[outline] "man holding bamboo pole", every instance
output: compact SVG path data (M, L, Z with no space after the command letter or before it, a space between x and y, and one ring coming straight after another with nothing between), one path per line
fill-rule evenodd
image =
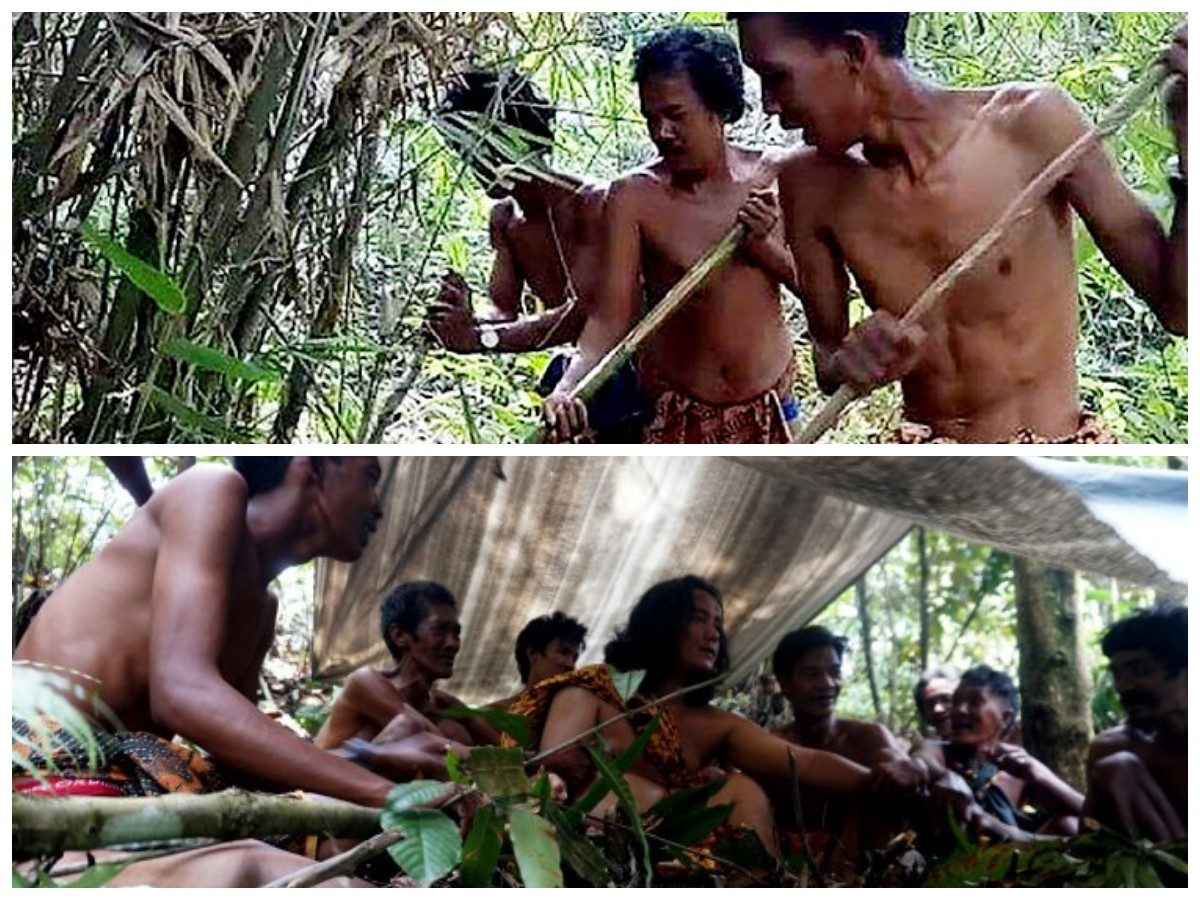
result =
M634 73L650 135L661 158L613 182L607 199L603 261L597 293L579 344L580 353L545 406L551 438L575 440L587 429L586 411L571 392L630 332L643 313L643 295L653 305L740 221L749 233L731 260L703 284L694 298L639 351L637 362L642 389L655 404L655 417L642 436L645 443L788 443L786 412L791 403L793 345L780 311L780 284L794 284L794 267L779 234L777 206L773 194L776 158L728 144L724 128L744 114L742 69L732 42L718 31L676 28L655 34L639 52Z
M780 172L781 201L813 337L818 378L828 392L847 385L860 394L900 379L908 421L898 437L909 442L1098 442L1109 440L1094 419L1081 411L1075 365L1078 301L1073 211L1081 217L1101 250L1172 333L1186 334L1186 28L1182 29L1166 60L1176 78L1169 103L1181 161L1170 182L1177 198L1173 230L1168 238L1156 217L1122 182L1109 155L1097 143L1021 215L989 252L979 257L917 322L905 317L919 295L997 222L1015 197L1089 129L1077 105L1056 86L1020 84L982 90L947 90L919 78L904 61L907 13L735 13L746 63L762 77L765 111L779 115L785 127L802 129L813 150L796 154ZM851 331L847 296L852 276L876 314Z

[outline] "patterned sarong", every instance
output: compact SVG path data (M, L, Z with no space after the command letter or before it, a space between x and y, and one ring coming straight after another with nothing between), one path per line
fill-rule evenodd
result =
M206 793L219 791L228 786L226 780L211 761L195 750L148 733L95 731L92 751L54 720L43 717L34 722L13 716L13 753L29 763L43 778L35 778L23 767L13 762L13 791L53 796L76 795L144 797L178 793Z
M756 398L733 404L712 404L684 393L672 385L650 364L643 360L639 365L639 376L643 392L654 400L655 417L643 432L643 444L787 444L791 442L784 409L791 400L795 373L794 357L774 386Z
M1079 428L1074 433L1066 437L1050 438L1039 435L1028 429L1020 429L1012 439L1004 443L1016 445L1040 444L1045 445L1109 445L1118 443L1116 439L1101 425L1095 415L1087 412L1080 414ZM961 443L951 438L936 436L930 426L917 423L905 422L893 436L890 443L915 445L936 444L956 444Z
M626 706L613 682L608 667L604 665L592 665L550 678L526 689L513 704L509 711L526 717L530 723L535 745L539 742L553 700L560 690L569 687L583 688L618 710L639 710L626 717L635 731L641 731L657 714L659 723L646 748L644 756L665 778L669 789L679 789L690 785L683 753L681 733L673 716L664 708L655 704L641 710L651 699L635 693Z

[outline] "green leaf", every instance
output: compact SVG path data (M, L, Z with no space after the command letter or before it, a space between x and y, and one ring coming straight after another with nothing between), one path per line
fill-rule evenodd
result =
M428 809L413 809L394 815L384 827L402 832L405 836L404 840L388 848L390 854L404 872L424 887L428 887L451 871L460 862L463 847L457 824L442 812Z
M510 839L525 888L554 888L563 886L560 850L555 837L555 829L550 823L523 806L513 806L508 811Z
M458 785L468 785L471 783L465 772L463 760L452 750L448 750L446 762L448 774L452 782Z
M497 814L494 806L489 804L480 808L476 815L470 832L464 846L460 870L465 887L485 888L490 886L503 844L503 823Z
M93 865L89 868L79 877L65 883L60 882L60 886L72 888L98 888L104 886L126 868L127 864L110 863Z
M1188 866L1186 861L1175 856L1170 853L1160 849L1155 849L1150 852L1156 862L1182 874L1186 875L1188 871Z
M602 751L592 746L587 746L586 749L597 769L599 776L616 796L628 819L632 830L641 847L647 888L651 886L652 878L651 855L642 820L631 791L621 772L615 768L613 760Z
M14 869L12 873L12 888L32 888L34 885L34 881L27 879L17 871Z
M232 379L250 382L278 381L280 377L278 372L236 358L218 349L183 338L173 338L163 346L163 352L198 369L215 372Z
M393 827L389 822L388 817L419 807L445 796L453 790L453 785L438 781L428 780L419 780L397 785L388 796L382 819L383 827L389 829Z
M609 670L614 684L623 701L627 702L637 691L646 674L644 670L637 671L621 672L609 666Z
M214 437L228 443L254 443L253 437L230 428L218 419L200 412L175 396L154 385L144 384L141 388L155 406L172 416L185 427L205 437Z
M463 763L466 770L483 792L494 798L525 797L529 792L529 780L524 770L523 751L519 748L477 747L472 750L470 757Z
M464 705L459 705L438 713L442 717L461 719L476 718L484 721L508 735L522 747L529 745L533 738L532 732L528 719L524 716L504 710L491 708L475 708Z
M118 242L101 232L90 223L84 223L80 230L84 241L130 280L133 284L150 297L165 312L177 315L183 313L187 307L187 300L182 290L172 277L130 253Z
M580 877L593 886L602 886L611 882L611 872L605 855L599 848L578 831L578 823L561 807L552 803L548 803L543 806L543 815L555 828L564 862Z
M653 834L666 840L689 846L702 840L728 819L733 805L708 806L708 802L725 784L725 780L717 780L669 795L647 812L644 818L661 820L652 830Z
M615 770L622 774L628 772L640 757L659 725L660 718L656 715L641 731L627 749L611 763ZM578 822L600 802L610 789L603 779L597 779L571 809L571 815ZM622 784L626 783L621 778Z

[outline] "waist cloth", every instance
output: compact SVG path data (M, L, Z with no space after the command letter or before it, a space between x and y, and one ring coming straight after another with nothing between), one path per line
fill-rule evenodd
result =
M727 404L714 404L688 394L671 383L653 364L643 357L638 361L638 374L642 392L654 403L654 419L644 428L642 442L649 444L787 444L791 442L783 407L792 399L797 364L794 355L774 385L758 396L742 402Z
M1096 415L1088 412L1081 412L1077 431L1065 437L1049 438L1038 434L1027 428L1020 429L1009 440L1001 443L1015 445L1089 445L1109 445L1118 443L1116 439L1101 425ZM939 444L956 444L961 443L953 438L936 436L930 426L918 423L904 422L889 443L916 445Z

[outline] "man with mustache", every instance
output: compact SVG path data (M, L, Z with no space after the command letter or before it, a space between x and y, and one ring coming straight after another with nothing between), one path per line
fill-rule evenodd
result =
M929 768L907 756L892 733L881 724L841 718L834 713L843 683L842 663L849 641L817 625L788 633L777 647L773 656L774 674L793 711L793 721L774 730L775 734L796 745L832 753L875 771L871 802L856 805L818 786L802 785L799 792L802 821L797 823L791 803L776 803L777 814L786 827L803 830L809 849L822 867L857 870L864 851L881 849L901 827L901 811L895 801L913 797L930 782ZM778 785L776 796L790 796L790 784Z
M381 472L376 456L355 457L235 457L234 468L197 465L154 492L110 543L66 580L47 601L14 651L14 679L41 670L62 684L62 696L92 722L104 760L93 767L69 734L49 720L14 720L14 760L14 791L51 795L150 796L178 792L202 793L241 783L281 791L304 790L380 808L394 782L311 745L259 710L256 703L261 666L275 635L276 603L267 586L288 567L321 557L348 562L358 560L381 516L377 488ZM113 883L171 886L254 886L301 867L306 860L253 842L239 842L130 866ZM25 778L24 764L43 772L42 779ZM177 735L207 752L207 756L172 740Z
M1187 608L1182 606L1166 606L1140 611L1110 627L1100 646L1109 660L1115 686L1127 717L1125 724L1100 734L1091 745L1088 762L1088 791L1083 814L1136 839L1167 841L1187 838Z
M1089 128L1079 108L1066 92L1054 85L1010 84L988 89L949 90L921 78L905 61L907 13L764 13L730 13L738 23L744 59L762 79L764 111L779 115L784 127L802 130L812 150L795 154L780 171L780 199L809 324L819 382L828 393L846 384L861 393L900 380L908 422L896 437L903 442L1042 443L1111 443L1096 421L1081 409L1075 363L1079 313L1074 216L1081 218L1102 252L1172 334L1187 332L1187 32L1182 28L1164 57L1174 76L1167 101L1180 159L1169 180L1177 200L1169 238L1154 212L1123 183L1107 150L1096 146L919 323L901 320L922 292L992 226L1025 186ZM875 315L851 330L849 298L851 275Z
M548 429L560 440L576 439L586 430L586 409L570 400L571 390L627 335L643 314L643 297L651 307L740 220L751 233L735 256L647 345L637 358L640 385L655 407L654 419L643 432L643 443L787 443L793 374L793 345L780 310L780 285L795 284L792 260L783 245L774 193L777 157L729 144L725 129L744 114L743 71L733 41L716 30L677 27L655 34L637 53L635 72L643 115L660 158L612 183L606 204L603 260L596 297L579 342L579 353L545 407Z
M463 758L469 745L498 743L499 734L484 722L472 719L456 720L442 717L446 710L463 705L461 701L436 687L435 682L453 677L454 663L461 646L461 628L454 596L441 584L421 581L402 584L385 597L381 605L381 633L395 665L380 670L364 665L347 679L315 741L318 747L344 750L363 765L399 779L419 777L447 778L446 755L450 749Z

